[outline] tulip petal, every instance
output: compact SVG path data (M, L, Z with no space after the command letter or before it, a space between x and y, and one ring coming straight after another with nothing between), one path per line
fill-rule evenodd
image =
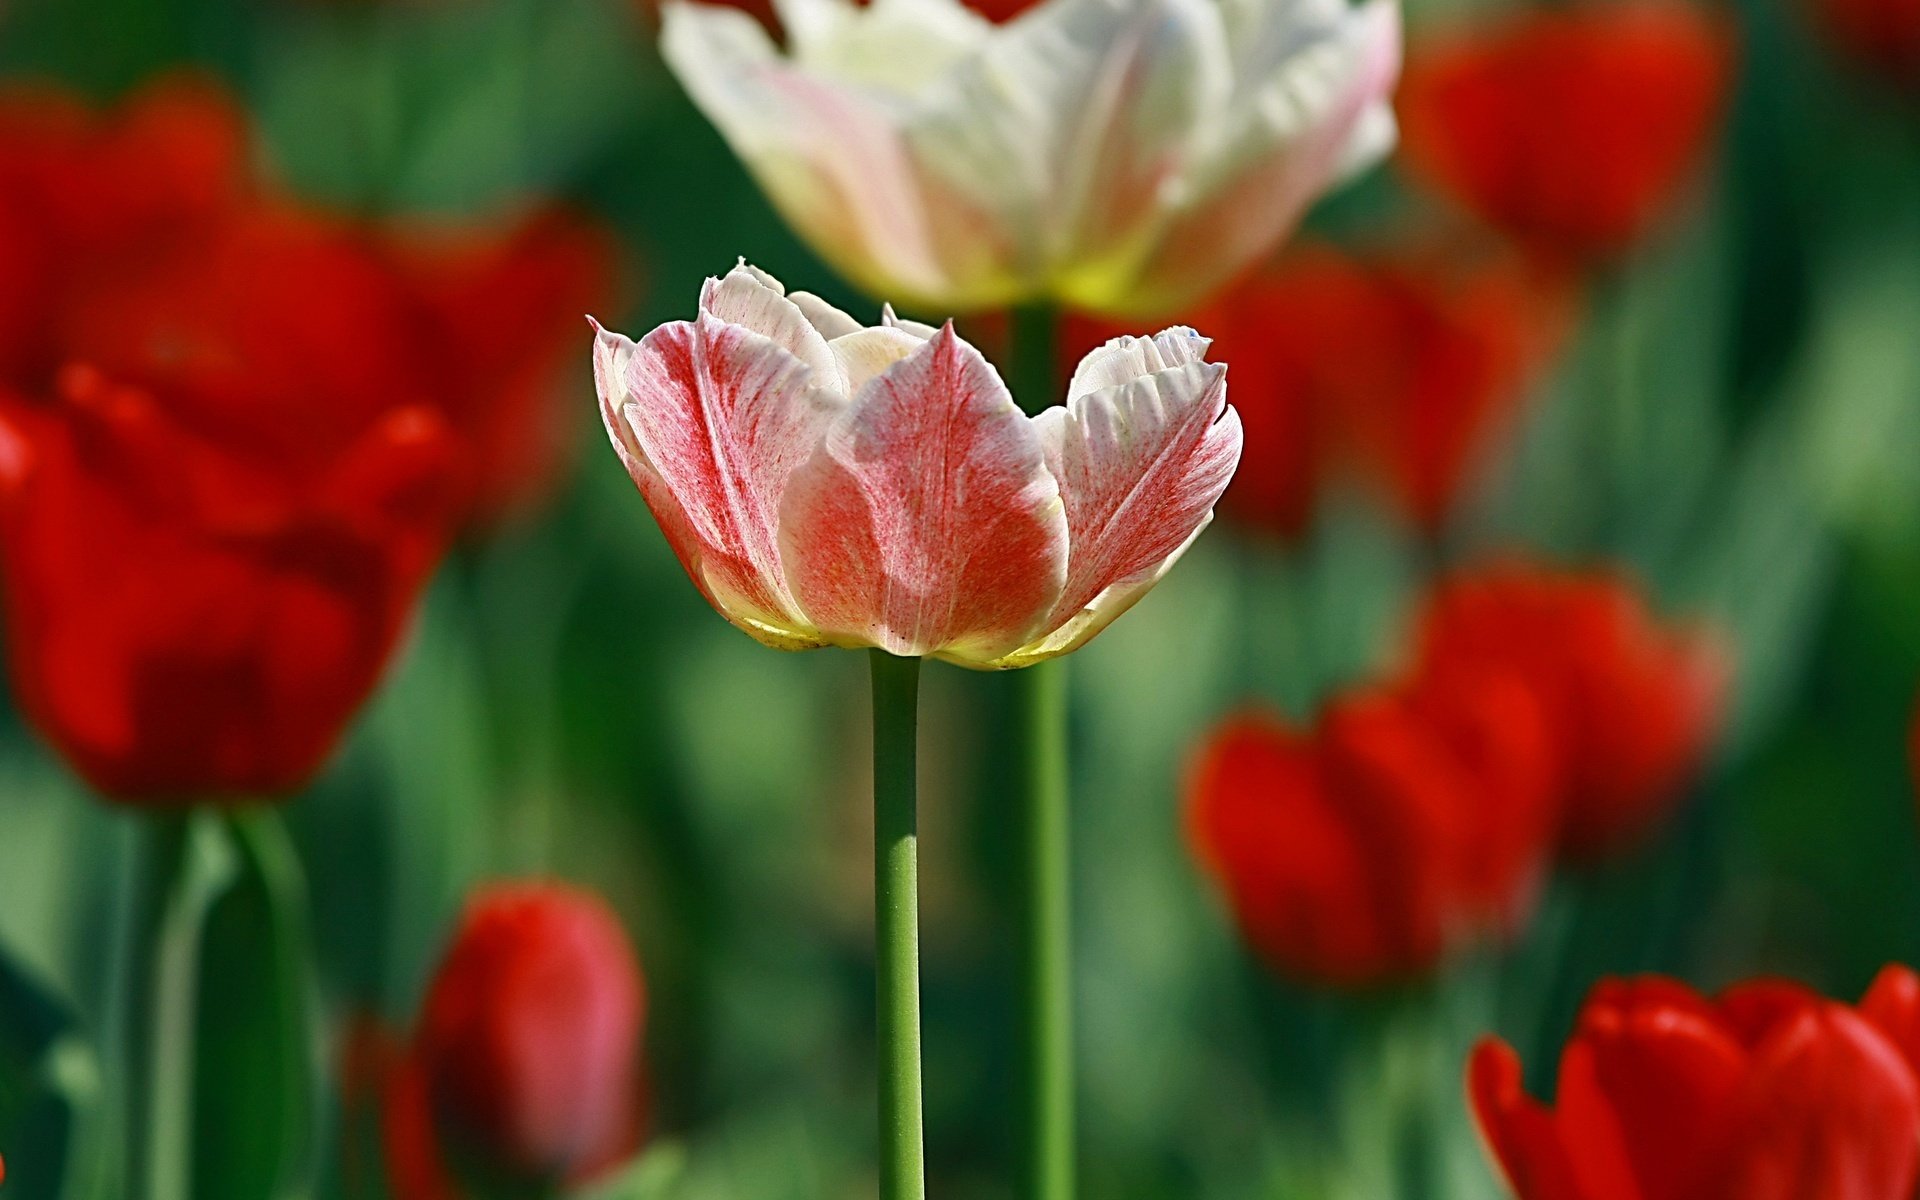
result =
M742 261L722 279L708 278L702 289L700 309L723 322L743 327L768 339L804 363L812 372L815 385L846 393L839 361L829 348L813 317L788 297L779 281Z
M1067 557L1066 521L1033 424L1021 414L990 364L949 327L866 385L790 483L780 516L782 561L801 608L825 639L841 645L872 645L902 656L933 655L971 666L985 665L1023 643L1060 595Z
M1124 385L1139 377L1194 362L1206 362L1211 340L1184 326L1175 326L1149 338L1126 336L1113 338L1086 355L1076 367L1068 387L1067 400L1069 404L1081 397L1108 387Z
M1905 966L1889 965L1879 973L1860 1005L1861 1013L1897 1046L1913 1068L1920 1074L1920 976Z
M970 56L928 91L906 122L906 140L925 169L997 218L1014 239L1014 260L1030 278L1066 264L1075 278L1060 285L1075 294L1124 294L1157 226L1161 203L1209 126L1222 119L1230 90L1230 58L1222 22L1214 0L1056 0L1000 31L987 52Z
M809 365L768 338L703 312L696 322L676 322L659 327L638 344L596 326L595 373L608 435L691 578L716 608L747 633L777 648L796 649L823 644L800 613L780 572L777 518L787 479L810 455L841 406L836 395L812 385Z
M1563 1055L1558 1104L1570 1159L1593 1197L1636 1196L1651 1200L1688 1200L1712 1170L1713 1152L1723 1134L1728 1101L1737 1089L1748 1059L1733 1034L1695 993L1660 980L1602 982L1582 1010L1579 1033Z
M1810 1197L1856 1200L1912 1196L1920 1169L1920 1087L1899 1051L1869 1021L1837 1004L1821 1002L1781 1026L1760 1051L1739 1100L1739 1123L1714 1178L1714 1200L1806 1200Z
M1152 588L1205 527L1239 460L1242 443L1240 419L1226 403L1225 366L1195 361L1077 397L1068 406L1048 410L1035 420L1066 509L1070 550L1067 582L1040 638L1018 650L1005 665L1016 666L1070 652L1093 637ZM1171 344L1192 347L1177 337Z
M1273 5L1271 30L1253 41L1271 48L1276 61L1264 72L1260 63L1246 64L1242 82L1249 91L1231 104L1231 118L1216 135L1219 147L1182 180L1182 194L1193 199L1171 215L1133 285L1129 307L1138 311L1162 311L1189 305L1292 231L1310 203L1330 184L1364 166L1393 143L1389 93L1400 67L1400 11L1392 0L1371 0L1352 10L1340 6L1301 28L1308 6ZM1095 296L1069 298L1097 304Z
M924 175L907 149L888 101L872 89L837 82L786 61L754 18L723 5L668 3L663 12L662 53L697 105L711 119L787 221L844 275L874 292L927 303L928 307L985 307L1008 302L1019 294L1004 252L1005 240L988 215L966 202L945 183Z
M1595 1200L1578 1187L1553 1114L1527 1095L1522 1088L1520 1060L1510 1045L1496 1038L1486 1038L1476 1045L1469 1060L1467 1090L1481 1136L1517 1196L1530 1200Z

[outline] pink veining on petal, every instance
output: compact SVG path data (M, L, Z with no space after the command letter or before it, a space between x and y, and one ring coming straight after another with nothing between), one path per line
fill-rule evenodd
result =
M793 477L781 516L783 562L802 609L824 636L844 644L872 644L899 655L935 655L982 664L1025 642L1060 595L1066 560L1066 528L1054 479L1047 471L1035 426L1017 409L992 366L949 327L865 386L810 462Z
M1140 376L1129 383L1078 396L1066 408L1049 410L1037 420L1050 469L1058 480L1067 516L1070 550L1067 583L1045 629L1060 630L1111 588L1120 590L1151 580L1204 526L1239 461L1242 439L1239 417L1226 403L1225 366L1194 361L1174 368ZM1072 644L1086 640L1135 597L1127 597L1110 612L1098 614Z
M777 519L785 484L795 468L808 459L839 409L836 396L813 386L809 366L767 338L704 313L695 321L664 324L636 345L602 332L596 358L604 417L616 447L689 574L718 609L757 636L784 645L815 641L780 573Z

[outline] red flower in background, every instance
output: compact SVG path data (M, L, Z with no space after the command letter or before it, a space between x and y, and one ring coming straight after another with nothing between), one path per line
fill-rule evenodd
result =
M1235 403L1245 426L1245 458L1222 506L1246 523L1292 538L1309 522L1316 496L1325 483L1344 474L1367 480L1413 523L1430 533L1438 529L1514 417L1529 386L1559 342L1569 308L1566 290L1512 255L1487 251L1466 255L1435 248L1359 256L1321 246L1295 249L1267 272L1250 277L1186 322L1214 338L1213 357L1232 364ZM1097 321L1075 321L1065 348L1073 357L1119 331Z
M1398 92L1404 160L1413 173L1501 230L1539 250L1588 262L1618 258L1646 233L1701 161L1716 131L1733 70L1731 38L1724 23L1677 1L1636 0L1569 9L1530 11L1497 24L1415 43Z
M1197 854L1225 895L1250 943L1283 971L1339 986L1371 984L1428 971L1458 938L1509 928L1526 914L1550 840L1552 811L1547 790L1545 731L1529 696L1510 681L1486 675L1398 691L1361 691L1334 702L1311 733L1259 714L1228 721L1204 744L1189 787L1188 821Z
M253 185L238 108L212 85L178 78L150 86L109 114L94 114L53 92L0 95L0 539L11 674L28 715L98 789L120 798L166 802L285 795L312 776L376 681L450 533L533 499L557 461L560 388L586 368L570 350L585 311L609 301L611 245L598 227L554 209L484 226L384 229L302 209Z
M277 797L296 791L317 770L377 679L447 536L454 441L435 413L395 407L340 444L274 447L183 419L171 397L76 367L66 373L52 404L0 398L0 577L4 582L8 666L26 716L97 789L116 798L163 803Z
M1554 735L1561 850L1575 859L1590 860L1626 847L1643 838L1667 816L1700 766L1717 724L1727 665L1718 642L1699 631L1674 633L1660 626L1640 592L1622 576L1550 571L1516 562L1452 574L1435 587L1421 616L1417 674L1504 667L1534 690Z
M1710 1001L1679 982L1658 978L1604 981L1590 994L1560 1061L1557 1108L1548 1108L1524 1095L1517 1054L1493 1038L1476 1047L1468 1072L1469 1093L1482 1134L1520 1200L1912 1200L1920 1167L1920 1086L1914 1076L1912 1031L1920 1027L1920 981L1906 968L1889 967L1856 1011L1789 982L1745 983Z
M1920 93L1920 0L1815 0L1815 14L1834 47L1863 67L1877 74L1898 88Z
M631 1157L640 1144L643 1125L641 1047L644 994L639 966L619 921L598 896L554 883L486 888L471 898L453 941L431 982L407 1065L390 1082L385 1125L391 1183L401 1200L432 1200L460 1195L454 1172L471 1170L496 1182L525 1184L547 1181L584 1182Z
M1435 590L1421 616L1418 651L1405 677L1389 687L1362 688L1335 697L1311 731L1263 715L1230 719L1203 742L1188 786L1187 825L1197 856L1221 889L1246 937L1262 955L1289 973L1341 985L1364 984L1426 972L1461 938L1516 933L1527 922L1542 872L1556 852L1587 859L1632 843L1667 814L1698 765L1712 730L1723 671L1709 641L1659 629L1639 594L1615 576L1554 573L1512 563L1448 578Z

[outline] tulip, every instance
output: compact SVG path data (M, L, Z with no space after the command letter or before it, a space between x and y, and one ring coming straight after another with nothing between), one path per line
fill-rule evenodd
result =
M1251 527L1296 537L1311 518L1316 497L1326 482L1344 476L1361 478L1419 529L1432 533L1446 521L1459 495L1487 463L1561 336L1567 308L1563 289L1512 255L1492 252L1465 254L1432 247L1354 255L1321 246L1291 250L1276 267L1249 277L1191 317L1191 325L1209 330L1220 355L1236 366L1236 404L1246 425L1247 464L1223 498L1223 509ZM1075 332L1083 342L1109 327L1107 322L1081 322Z
M457 1196L466 1180L519 1188L588 1182L630 1158L639 1145L643 1125L641 1055L644 989L638 961L617 918L598 896L574 888L543 883L493 886L471 897L449 949L430 982L410 1056L390 1081L384 1125L390 1177L401 1200L429 1200Z
M896 320L866 328L806 292L788 296L773 278L743 264L703 288L698 319L664 325L638 343L596 327L595 363L602 413L611 440L690 577L719 613L774 648L874 647L900 657L932 656L974 668L1017 668L1070 652L1096 635L1158 582L1205 525L1240 456L1240 422L1225 400L1225 366L1206 362L1207 340L1187 328L1109 342L1080 362L1064 405L1030 418L1016 407L991 364L953 332Z
M261 446L235 431L190 422L164 395L82 367L66 371L53 406L0 397L0 562L9 668L25 714L94 786L109 796L145 804L285 796L301 787L326 758L382 671L445 539L454 443L443 423L427 409L396 407L339 447Z
M1920 1170L1920 1085L1898 1039L1913 1027L1917 981L1905 968L1889 968L1857 1011L1796 985L1770 981L1744 983L1710 1001L1677 981L1658 978L1604 981L1590 994L1560 1061L1557 1108L1540 1105L1522 1091L1519 1057L1506 1043L1490 1038L1475 1049L1468 1072L1469 1095L1485 1142L1519 1200L1617 1200L1623 1196L1687 1200L1912 1200Z
M1630 3L1523 12L1494 25L1434 36L1408 63L1400 98L1405 164L1413 174L1490 223L1541 252L1592 264L1617 260L1644 237L1699 165L1715 134L1730 82L1732 54L1725 24L1685 3L1635 0Z
M1530 686L1545 711L1554 743L1563 853L1590 862L1639 843L1668 816L1697 772L1715 733L1727 672L1726 658L1718 639L1696 630L1673 632L1660 626L1639 590L1625 578L1551 571L1514 562L1452 574L1438 585L1424 606L1418 637L1422 674L1459 667L1507 669Z
M1094 311L1129 315L1167 312L1197 302L1281 240L1321 191L1386 152L1394 134L1388 95L1398 69L1399 17L1392 1L1228 4L1218 0L1051 0L1000 25L951 0L795 0L783 6L785 51L750 16L728 6L673 3L664 12L663 51L673 69L788 221L827 261L870 293L939 311L967 311L1045 300Z
M1528 913L1550 842L1551 818L1544 725L1529 695L1512 681L1489 675L1429 682L1397 690L1367 689L1338 697L1308 734L1261 714L1233 719L1207 738L1188 789L1189 829L1197 856L1219 885L1250 943L1282 972L1348 988L1424 974L1461 940L1516 928Z

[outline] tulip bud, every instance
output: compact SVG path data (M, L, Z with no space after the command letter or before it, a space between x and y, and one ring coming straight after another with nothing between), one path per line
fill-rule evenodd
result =
M540 883L492 887L472 897L451 947L430 984L409 1064L390 1091L387 1127L390 1167L404 1162L412 1175L431 1177L433 1142L456 1175L513 1183L579 1183L628 1158L638 1145L642 1120L640 1056L644 998L639 964L614 913L595 895L559 885ZM430 1113L431 1137L419 1115Z

